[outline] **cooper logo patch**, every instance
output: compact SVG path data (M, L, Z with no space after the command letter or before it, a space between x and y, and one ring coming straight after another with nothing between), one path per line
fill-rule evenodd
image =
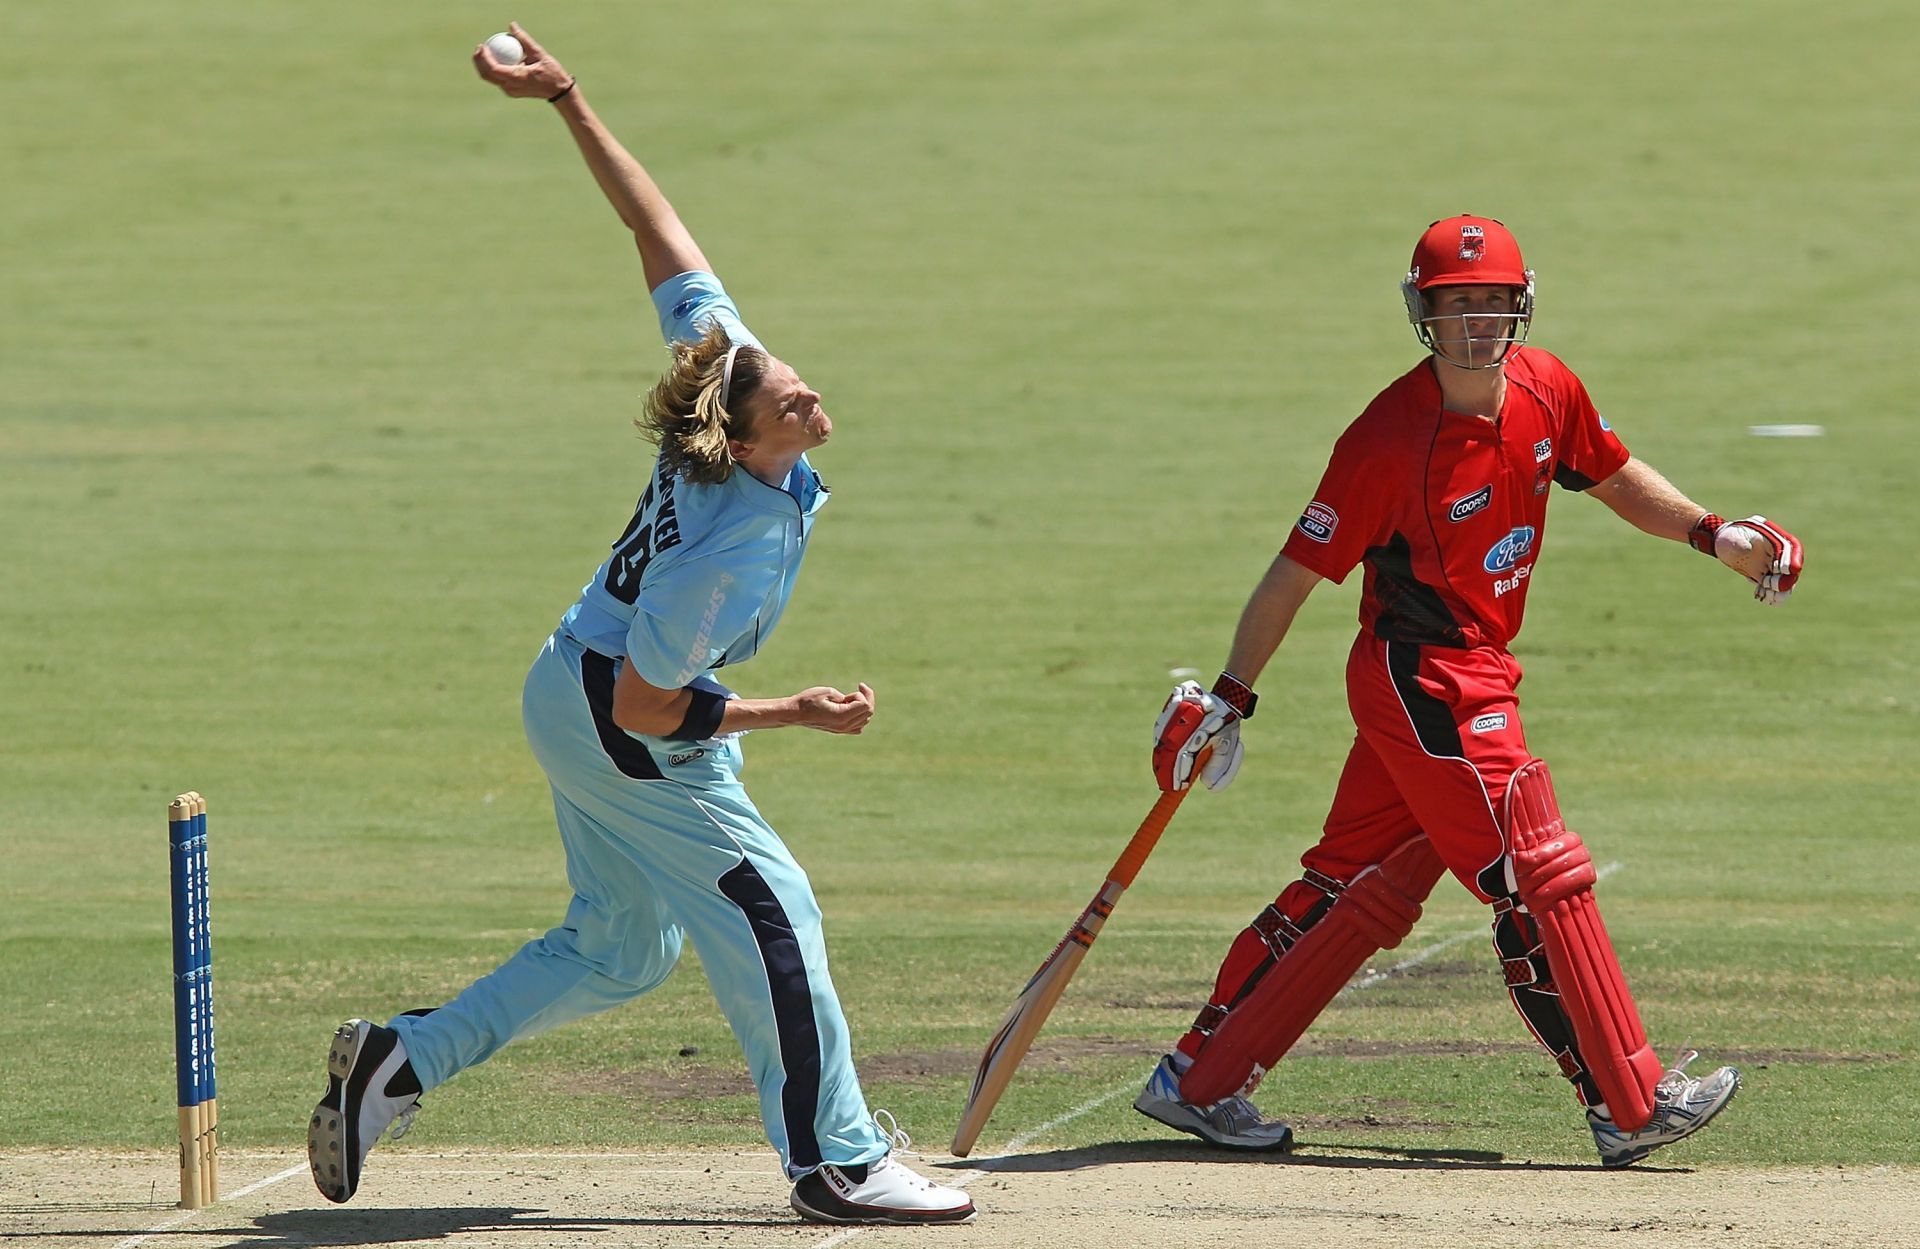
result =
M1550 437L1536 442L1533 447L1536 462L1542 462L1551 458L1552 452L1552 443Z
M1489 484L1472 493L1454 502L1449 511L1449 521L1458 522L1486 508L1491 500L1491 485Z
M1339 522L1335 510L1315 500L1304 511L1296 526L1303 535L1314 541L1325 544L1330 542Z
M1536 534L1535 528L1531 526L1519 526L1490 548L1483 561L1485 571L1496 574L1512 568L1531 551Z
M1505 729L1507 725L1507 713L1492 713L1476 717L1471 723L1470 728L1473 733L1480 734Z
M699 296L689 296L676 303L669 315L669 319L673 321L683 320L699 304Z
M1483 228L1475 225L1462 225L1459 253L1459 259L1467 261L1479 261L1484 257L1485 241Z
M669 753L668 762L670 766L680 766L691 762L703 757L706 753L705 748L696 748L691 750Z

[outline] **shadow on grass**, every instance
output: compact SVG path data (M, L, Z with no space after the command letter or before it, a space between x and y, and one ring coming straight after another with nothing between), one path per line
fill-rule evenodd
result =
M172 1202L111 1200L91 1201L11 1202L0 1204L0 1216L43 1216L56 1213L105 1213L145 1211L163 1215L176 1209Z
M444 1207L405 1209L296 1210L274 1213L255 1219L251 1227L231 1228L197 1227L190 1223L166 1229L162 1234L169 1243L185 1242L213 1249L296 1249L424 1243L454 1239L471 1232L523 1234L529 1246L548 1245L567 1234L616 1233L621 1229L702 1229L727 1230L762 1227L792 1229L804 1227L797 1218L698 1218L558 1217L539 1210L502 1207ZM120 1238L120 1231L66 1229L6 1234L9 1241Z
M560 1217L539 1210L495 1207L444 1207L415 1209L325 1210L293 1210L267 1215L255 1220L255 1230L240 1232L230 1244L251 1247L355 1246L429 1242L472 1232L524 1233L530 1245L550 1245L561 1235L616 1231L623 1228L737 1229L751 1227L795 1228L799 1221L793 1216L776 1218Z
M1600 1169L1597 1164L1560 1163L1513 1160L1496 1151L1340 1145L1319 1147L1335 1152L1319 1153L1312 1142L1298 1142L1291 1153L1233 1150L1174 1141L1136 1141L936 1163L935 1167L954 1171L977 1170L991 1173L1060 1172L1141 1162L1218 1163L1371 1170L1434 1170L1542 1172L1592 1172ZM1633 1169L1644 1172L1685 1171L1684 1167L1650 1167L1643 1164Z

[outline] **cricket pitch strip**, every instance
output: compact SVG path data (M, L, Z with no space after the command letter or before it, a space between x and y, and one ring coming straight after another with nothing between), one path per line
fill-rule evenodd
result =
M958 1160L933 1152L909 1158L922 1172L968 1188L983 1211L973 1225L941 1228L847 1228L800 1223L787 1206L787 1188L767 1150L630 1153L431 1152L383 1145L352 1203L334 1207L315 1193L301 1153L224 1150L221 1201L196 1213L176 1209L178 1163L171 1152L15 1151L0 1152L0 1242L64 1249L271 1249L440 1245L465 1249L642 1246L916 1249L1117 1249L1295 1243L1319 1249L1390 1245L1400 1249L1509 1249L1601 1245L1627 1233L1639 1243L1718 1249L1827 1249L1920 1244L1920 1168L1868 1167L1733 1170L1651 1162L1622 1172L1520 1161L1315 1148L1284 1158L1247 1157L1170 1140Z

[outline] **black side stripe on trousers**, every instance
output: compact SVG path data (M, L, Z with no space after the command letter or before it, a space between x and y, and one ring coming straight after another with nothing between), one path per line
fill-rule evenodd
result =
M814 1020L812 997L799 941L787 915L768 883L745 859L720 877L717 883L722 894L738 905L747 919L766 968L785 1080L781 1101L792 1168L815 1168L824 1161L814 1128L822 1069L821 1044Z
M1451 709L1446 703L1426 692L1417 681L1422 648L1410 643L1389 642L1386 646L1387 665L1390 677L1399 694L1422 748L1430 755L1443 758L1465 758L1457 724Z
M662 779L663 775L646 748L614 723L612 716L613 694L616 677L615 660L591 650L582 653L581 670L582 688L604 751L621 773L635 779Z

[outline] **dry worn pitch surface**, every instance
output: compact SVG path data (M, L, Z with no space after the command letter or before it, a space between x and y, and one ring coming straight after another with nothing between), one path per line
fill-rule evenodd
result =
M1750 1249L1920 1245L1920 1170L1900 1168L1738 1171L1649 1166L1620 1173L1519 1163L1467 1164L1328 1154L1267 1162L1156 1143L957 1162L937 1154L915 1159L927 1172L967 1186L984 1211L975 1225L940 1229L839 1229L799 1223L786 1207L786 1187L766 1151L642 1154L431 1153L382 1148L353 1204L331 1207L311 1188L301 1157L279 1153L235 1153L224 1159L224 1201L192 1214L168 1207L178 1175L170 1155L59 1151L0 1155L0 1242L74 1249L196 1249L443 1244L462 1247L737 1246L982 1249L1289 1244L1321 1249L1389 1245L1404 1249L1514 1249L1632 1243Z

